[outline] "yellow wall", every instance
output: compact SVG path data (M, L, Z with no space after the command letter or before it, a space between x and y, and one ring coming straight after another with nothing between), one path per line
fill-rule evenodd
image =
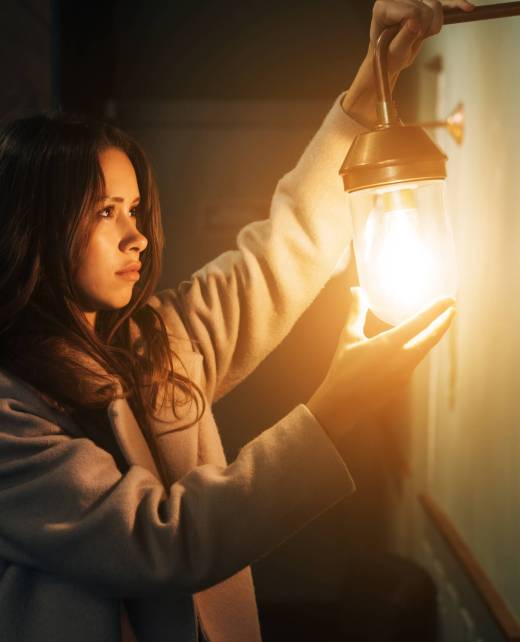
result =
M419 78L419 119L445 116L460 99L465 103L466 139L460 148L442 131L436 139L448 156L448 204L455 235L459 272L458 316L453 330L431 358L427 393L426 432L415 438L424 445L415 468L422 471L424 485L445 510L515 614L520 616L520 189L520 17L445 27L438 37L430 39L417 63ZM445 70L435 73L428 64L438 54ZM416 421L415 431L424 431L425 426Z

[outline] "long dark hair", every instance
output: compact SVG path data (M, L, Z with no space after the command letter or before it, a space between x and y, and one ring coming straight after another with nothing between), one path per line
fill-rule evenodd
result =
M170 398L175 416L180 403L196 403L197 420L204 411L204 399L199 389L182 370L162 317L147 301L155 290L160 276L164 242L158 193L149 162L137 142L113 125L62 113L53 113L21 118L4 125L0 130L0 344L0 365L28 382L51 404L77 418L84 412L101 410L121 392L130 402L139 420L145 425L154 416L159 392L163 401ZM141 279L135 284L130 302L120 310L98 310L95 330L89 325L78 305L79 298L74 283L77 260L86 247L95 218L86 216L103 190L103 175L99 161L100 152L110 147L120 148L128 157L135 168L141 199L139 229L149 242L141 257ZM132 328L139 330L139 346L132 341Z

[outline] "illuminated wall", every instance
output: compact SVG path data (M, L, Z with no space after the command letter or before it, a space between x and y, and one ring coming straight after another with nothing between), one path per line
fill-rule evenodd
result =
M418 64L419 118L423 120L445 116L458 101L464 101L466 117L466 136L462 146L457 146L444 131L436 139L449 157L448 204L455 232L460 282L457 319L449 335L429 361L429 377L424 366L414 382L415 490L426 491L445 512L515 616L520 620L520 209L518 199L520 180L520 54L520 17L447 27L426 45Z

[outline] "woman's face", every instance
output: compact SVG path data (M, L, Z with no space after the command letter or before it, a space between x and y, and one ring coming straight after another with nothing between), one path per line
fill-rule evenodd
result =
M94 327L97 311L119 309L128 304L131 298L134 285L139 276L138 272L120 274L120 270L125 270L128 266L138 268L140 253L146 248L148 241L139 231L139 191L135 171L131 162L124 152L117 148L109 148L100 153L99 159L104 178L105 192L95 207L95 211L90 214L97 217L87 247L80 260L75 279L75 283L80 295L82 308L89 323Z

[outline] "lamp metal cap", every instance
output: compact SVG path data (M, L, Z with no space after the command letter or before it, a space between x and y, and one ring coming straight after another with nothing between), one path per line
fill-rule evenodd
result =
M351 192L371 187L383 186L408 181L443 179L447 177L445 164L447 157L420 126L395 125L363 133L356 137L349 150L339 173L343 178L345 190Z

